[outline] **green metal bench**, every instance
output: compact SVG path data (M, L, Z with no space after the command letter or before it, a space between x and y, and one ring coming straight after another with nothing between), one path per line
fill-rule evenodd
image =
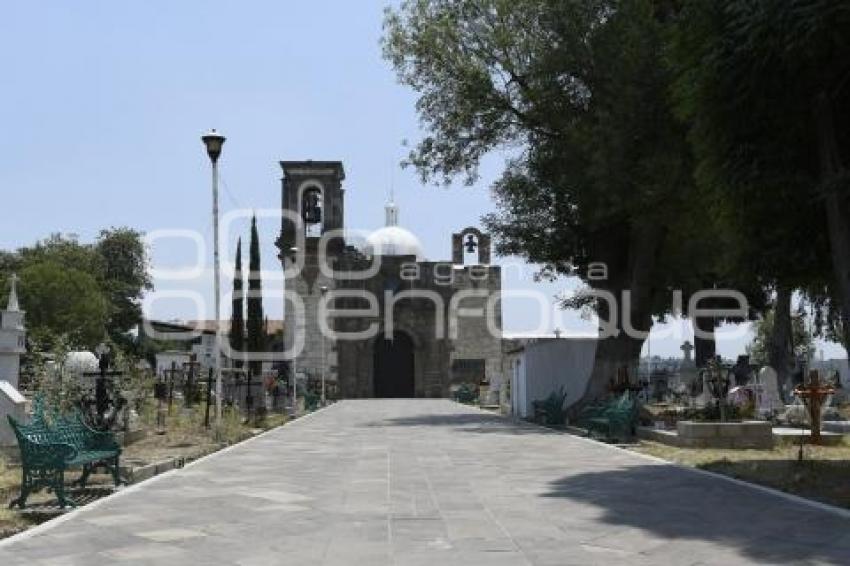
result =
M22 470L21 495L10 503L10 507L18 506L23 509L30 494L45 486L55 492L61 507L77 505L65 493L64 473L69 469L82 468L82 474L77 483L84 488L89 476L95 468L102 466L108 469L116 486L120 484L119 463L121 448L110 433L94 431L85 424L78 413L67 416L57 416L48 424L43 413L37 413L32 424L26 425L18 422L11 416L7 417L17 439L21 457Z
M626 393L621 397L586 407L579 416L579 426L586 429L588 436L596 436L608 440L625 440L633 436L638 414L638 403Z

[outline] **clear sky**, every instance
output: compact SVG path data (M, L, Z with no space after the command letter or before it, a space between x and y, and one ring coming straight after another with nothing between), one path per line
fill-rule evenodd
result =
M481 215L492 210L488 187L501 169L500 155L487 159L476 187L423 188L414 172L397 167L406 152L402 140L416 141L420 135L413 92L397 84L379 49L384 1L302 1L4 2L0 26L0 192L3 212L0 248L24 246L53 232L75 233L88 242L102 227L128 225L152 234L169 229L190 230L209 243L212 235L209 163L198 136L213 126L228 137L222 157L222 213L242 215L223 232L225 265L239 236L248 236L245 213L259 213L268 315L281 316L279 267L273 242L279 229L280 159L342 160L346 169L346 220L348 227L369 230L383 225L383 206L392 185L401 211L401 225L420 236L429 259L449 258L451 232L478 223ZM207 300L211 295L211 250L202 248L203 270L192 279L176 280L160 270L186 268L198 253L189 239L173 237L155 239L151 247L157 290L148 300L149 314L157 319L211 317L212 309L196 314L192 301L172 295L194 293ZM556 326L573 332L591 333L594 325L569 312L541 318L527 300L514 299L503 306L507 333L550 331ZM575 282L534 283L531 269L508 271L502 286L515 290L539 290L549 299ZM689 334L653 337L652 354L679 355L678 347ZM721 340L721 352L730 356L742 351L747 335ZM828 347L827 357L843 353L838 347ZM223 289L229 292L230 282L225 275Z

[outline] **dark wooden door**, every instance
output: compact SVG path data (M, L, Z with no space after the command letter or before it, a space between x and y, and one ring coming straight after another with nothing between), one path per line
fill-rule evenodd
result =
M396 332L393 340L386 340L383 335L377 337L374 347L374 385L375 397L382 398L410 398L415 396L414 377L414 346L410 337L406 333Z

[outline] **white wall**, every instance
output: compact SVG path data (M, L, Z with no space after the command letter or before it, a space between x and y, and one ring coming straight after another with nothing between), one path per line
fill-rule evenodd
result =
M10 382L4 380L0 380L0 446L12 446L16 444L16 439L6 417L10 415L20 422L26 422L25 399Z
M165 351L156 354L156 376L159 378L166 374L162 373L167 370L170 371L172 367L172 362L176 363L176 369L182 370L183 364L190 361L190 353L182 351Z
M544 399L562 386L567 394L566 403L568 407L580 399L584 392L592 371L597 341L593 338L563 338L561 339L547 339L529 343L514 362L512 381L512 409L514 414L523 417L533 416L532 405L534 401Z

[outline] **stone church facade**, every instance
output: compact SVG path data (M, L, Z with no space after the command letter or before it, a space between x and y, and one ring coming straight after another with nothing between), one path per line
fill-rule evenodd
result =
M357 247L345 237L343 164L337 161L283 161L282 224L278 243L285 281L284 345L299 374L334 382L339 398L397 397L446 397L460 383L501 382L502 374L501 274L499 266L490 265L490 238L472 226L459 231L451 237L451 260L426 261L417 237L398 226L399 210L392 201L386 205L386 226L368 235L365 245ZM471 255L477 259L464 265L464 257Z

